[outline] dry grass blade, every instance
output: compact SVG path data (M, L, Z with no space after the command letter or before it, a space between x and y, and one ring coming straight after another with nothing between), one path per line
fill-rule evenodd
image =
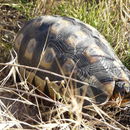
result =
M114 125L109 124L106 120L105 117L106 117L112 122L114 123L112 124L117 124L121 127L120 128L124 129L128 129L122 125L118 122L112 118L106 113L98 107L96 107L98 106L94 104L92 105L94 109L101 117L104 122L108 127L109 128L110 127L114 129L120 129L112 126Z
M5 63L0 63L1 66L5 66L5 65L18 67L30 69L40 71L46 73L47 73L60 77L64 79L70 79L76 82L81 83L85 85L88 85L88 83L77 80L69 77L58 74L47 70L39 69L41 68L32 67L24 65L15 64Z

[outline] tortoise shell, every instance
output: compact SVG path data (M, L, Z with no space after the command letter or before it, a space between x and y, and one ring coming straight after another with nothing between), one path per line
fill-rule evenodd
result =
M78 82L75 85L79 95L83 95L85 91L85 95L95 99L96 103L103 103L108 101L113 94L118 92L121 93L122 91L129 95L130 91L130 74L129 70L125 67L114 53L114 52L109 44L105 39L96 29L91 26L80 21L74 18L58 16L41 16L30 21L21 29L16 38L15 43L15 49L18 55L18 64L34 67L36 67L63 75L68 76L83 82L88 83L88 86ZM30 82L32 81L44 91L45 91L45 77L47 77L52 81L60 81L64 78L48 73L44 73L40 71L31 71L31 72L28 78L31 78ZM26 72L30 72L30 70L26 68ZM60 92L60 88L55 89Z

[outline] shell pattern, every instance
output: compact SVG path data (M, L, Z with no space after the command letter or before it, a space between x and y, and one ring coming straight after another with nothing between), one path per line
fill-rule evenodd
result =
M80 81L85 82L89 84L88 86L81 83L76 83L76 87L79 95L82 95L85 89L85 95L90 96L88 97L94 98L97 103L103 103L107 101L113 94L115 90L120 91L118 92L125 91L126 93L130 93L130 73L117 57L109 44L105 39L96 29L91 26L80 21L74 18L58 16L41 16L29 21L20 31L17 36L15 42L15 49L18 54L18 63L24 65L35 67L39 66L39 68L67 76L70 76ZM32 78L36 85L40 87L44 92L45 81L44 83L45 77L49 77L50 81L59 81L63 78L49 74L38 71L36 72L30 72L30 79Z

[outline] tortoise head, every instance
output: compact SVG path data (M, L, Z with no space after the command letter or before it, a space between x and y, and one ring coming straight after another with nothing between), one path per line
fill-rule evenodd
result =
M126 103L130 104L130 82L128 81L119 80L115 82L115 87L113 96L114 95L116 98L116 95L120 95L122 99L122 103L128 104Z

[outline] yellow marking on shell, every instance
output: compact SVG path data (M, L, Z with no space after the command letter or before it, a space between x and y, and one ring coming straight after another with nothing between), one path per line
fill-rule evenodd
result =
M66 41L67 44L75 48L79 42L80 42L86 38L86 34L82 31L78 31L74 33L75 34L70 35Z
M36 75L34 79L36 87L41 91L44 92L45 87L46 83L47 82Z
M98 80L96 76L93 75L91 76L90 77L85 79L84 82L88 82L87 83L92 85L93 86L97 86L97 90L98 89L102 90L102 92L104 91L103 88L104 87L100 81ZM101 95L94 95L96 94L93 92L93 88L90 86L86 86L87 88L86 95L89 95L87 96L93 99L91 100L96 102L96 98ZM102 96L103 93L101 93ZM106 100L107 102L107 99Z
M86 56L90 63L94 63L98 61L98 58L91 56L87 51L85 52L84 53L85 57Z
M20 68L19 70L22 77L28 81L29 83L33 83L32 82L35 76L35 73L33 72L31 72L23 68Z
M103 92L108 95L109 99L112 94L114 90L115 86L115 81L108 82L102 83L94 76L92 76L88 79L85 79L85 82L89 82L87 83L92 84L93 87L93 85L98 87L96 88L102 90L102 92ZM91 87L89 87L88 90L87 94L91 97L95 97L96 99L95 94L93 94L93 90L92 92Z
M76 47L76 45L78 42L77 43L77 38L76 37L72 35L72 36L69 37L66 41L67 44L73 47Z
M35 84L38 89L43 92L46 84L46 81L42 79L36 75L35 74L34 72L27 71L26 69L20 68L20 72L23 78L28 79L26 80L30 83L32 83L33 79L35 82Z
M112 82L102 83L104 85L101 87L101 91L102 89L110 98L112 96L115 86L115 81L110 81Z
M61 97L63 94L63 89L64 89L62 85L58 85L57 82L58 81L53 81L53 82L48 79L50 78L46 77L47 84L50 96L51 96L51 98L55 100L61 98Z
M46 69L50 69L52 65L54 60L55 60L55 56L56 54L53 48L48 48L42 53L41 57L40 66Z
M36 73L25 70L26 74L27 81L30 83L32 83L33 80L35 76L35 74Z
M50 28L50 32L55 34L55 35L59 33L59 31L63 30L62 29L67 27L70 23L67 21L62 19L60 20L51 26L53 27Z
M16 51L19 51L19 49L21 45L22 40L24 36L22 33L20 34L19 35L16 39L15 43L15 47Z
M63 71L65 75L71 75L69 74L74 73L73 70L75 66L75 62L71 59L69 57L62 67Z
M86 33L82 31L76 31L74 34L82 39L85 37L86 37Z
M27 48L26 48L24 56L29 60L31 60L33 57L34 50L36 46L37 41L33 38L34 39L31 39L28 43Z
M92 63L99 61L102 56L105 56L105 54L100 48L100 47L95 44L91 43L93 44L90 44L88 48L83 52L83 56L84 55L87 57L91 64Z

